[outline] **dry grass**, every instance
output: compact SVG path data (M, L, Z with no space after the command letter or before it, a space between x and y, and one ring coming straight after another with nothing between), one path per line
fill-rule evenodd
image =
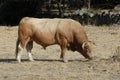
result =
M34 44L33 52L33 56L36 61L34 62L28 62L27 59L27 55L24 53L27 51L24 51L22 55L23 63L19 64L16 62L15 57L14 50L15 52L15 45L17 37L17 27L0 27L0 80L120 80L120 62L119 60L115 61L114 62L113 57L116 56L115 60L118 58L119 53L120 49L119 44L120 46L120 26L118 27L109 27L105 26L101 27L91 26L85 26L85 29L88 35L90 40L95 42L96 44L95 51L94 49L94 54L95 58L91 61L88 61L82 56L77 52L75 52L67 51L67 57L69 60L69 62L68 63L64 63L59 59L60 53L60 49L58 45L56 45L48 47L47 48L46 50L40 48L42 47L40 46L35 43Z
M120 46L117 46L115 50L113 57L112 55L113 61L120 61Z

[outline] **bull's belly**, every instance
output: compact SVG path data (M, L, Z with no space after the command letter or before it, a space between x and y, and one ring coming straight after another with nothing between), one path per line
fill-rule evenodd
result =
M56 42L55 38L47 36L48 37L43 36L45 37L41 37L37 38L39 37L34 37L33 40L34 41L44 47L46 47L50 45L56 44Z

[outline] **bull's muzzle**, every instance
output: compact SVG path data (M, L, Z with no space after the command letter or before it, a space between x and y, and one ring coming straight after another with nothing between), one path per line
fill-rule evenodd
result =
M90 60L91 60L94 58L92 57L87 58Z
M84 58L88 58L86 59L92 60L93 58L92 54L91 56L87 56Z

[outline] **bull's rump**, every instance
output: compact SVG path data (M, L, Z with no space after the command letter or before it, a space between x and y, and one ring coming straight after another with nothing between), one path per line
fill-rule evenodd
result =
M79 23L73 20L69 19L42 19L34 18L30 18L26 17L28 18L23 18L20 23L20 27L24 27L24 32L27 33L25 32L30 31L29 33L32 39L36 42L44 46L46 46L57 43L58 42L56 38L56 37L61 36L65 37L68 41L72 41L73 39L75 28L77 33L77 29L78 31L80 26L81 27Z

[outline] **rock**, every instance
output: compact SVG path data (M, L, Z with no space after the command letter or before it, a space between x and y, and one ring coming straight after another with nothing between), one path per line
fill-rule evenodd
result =
M114 8L114 10L119 11L120 11L120 5L116 5Z

